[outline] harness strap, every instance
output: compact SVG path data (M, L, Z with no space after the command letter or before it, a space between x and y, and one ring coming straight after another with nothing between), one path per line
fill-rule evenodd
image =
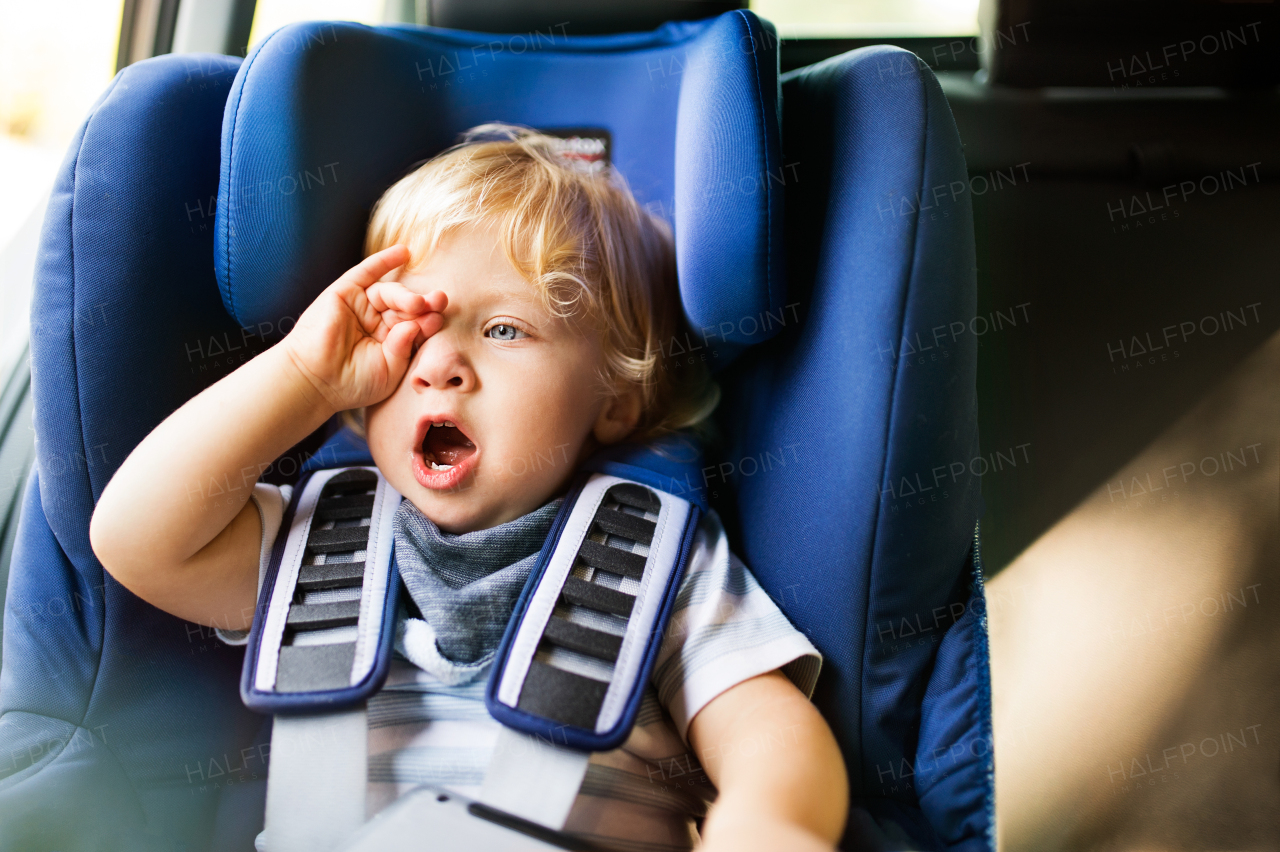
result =
M276 543L260 597L241 682L242 698L250 708L277 713L273 727L264 841L269 852L328 852L339 849L364 824L367 775L367 715L364 700L383 683L389 665L397 586L393 560L393 520L401 498L374 467L315 471L299 482Z
M365 822L367 762L367 717L365 705L334 713L298 716L277 716L273 725L266 807L266 849L270 852L331 852L340 848Z
M484 803L500 810L553 829L563 828L586 773L590 754L561 747L504 726L500 733L486 773L479 799Z

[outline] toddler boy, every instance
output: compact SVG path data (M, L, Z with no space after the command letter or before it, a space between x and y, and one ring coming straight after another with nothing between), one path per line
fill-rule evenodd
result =
M90 530L93 549L107 570L135 594L178 617L221 628L229 639L247 628L290 490L262 484L222 499L192 499L188 483L261 469L339 411L366 439L377 468L403 499L396 516L395 555L409 598L397 623L396 658L384 688L369 701L368 816L423 782L475 795L500 728L483 707L484 676L576 467L597 449L623 440L642 443L700 424L715 406L715 387L695 368L663 369L662 343L684 333L670 232L640 208L616 175L584 170L558 155L555 140L518 127L487 126L388 189L373 212L363 261L320 294L283 341L184 404L140 443L108 484L95 510ZM701 848L709 850L830 850L842 831L848 803L844 765L831 732L808 700L822 659L806 638L792 627L729 548L717 515L703 518L636 725L622 748L593 755L564 830L606 845L629 850L690 849L699 842L694 820L705 815Z

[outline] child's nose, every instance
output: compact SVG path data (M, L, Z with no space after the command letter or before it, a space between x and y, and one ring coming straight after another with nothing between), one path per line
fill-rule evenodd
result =
M412 366L414 390L425 390L429 388L438 390L453 389L463 392L472 390L476 383L475 374L465 355L452 339L449 331L441 331L422 343L417 354L416 363Z

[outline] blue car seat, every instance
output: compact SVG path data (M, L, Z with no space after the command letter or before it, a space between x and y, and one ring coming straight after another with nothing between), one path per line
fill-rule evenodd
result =
M287 27L263 41L246 60L209 56L162 57L127 67L96 104L61 169L43 232L32 317L32 372L39 460L27 488L8 592L0 686L0 849L248 849L261 823L269 720L242 707L237 686L243 653L138 600L102 571L87 542L92 506L114 471L147 432L185 400L279 338L314 295L357 259L369 207L387 185L471 126L492 120L595 132L643 205L674 222L684 306L698 337L672 343L671 359L707 358L726 394L718 419L724 436L698 482L731 528L735 547L767 590L826 657L814 700L840 740L851 778L851 820L841 848L903 847L957 850L995 849L990 694L976 521L979 513L974 336L952 331L976 312L973 239L964 162L952 117L933 75L909 52L869 47L778 77L777 35L750 13L741 11L630 35L504 37L425 28L309 23ZM336 422L278 461L267 477L286 482L337 427Z

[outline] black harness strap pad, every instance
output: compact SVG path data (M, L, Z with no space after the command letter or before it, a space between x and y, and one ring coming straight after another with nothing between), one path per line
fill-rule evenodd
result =
M374 467L351 467L314 471L299 482L285 516L260 597L242 677L242 698L250 708L276 713L319 711L357 704L381 686L389 669L398 578L395 572L392 519L402 499Z
M509 727L581 750L607 750L617 747L628 735L659 648L700 516L700 507L664 491L604 473L593 473L581 482L564 505L503 637L485 698L491 714Z

